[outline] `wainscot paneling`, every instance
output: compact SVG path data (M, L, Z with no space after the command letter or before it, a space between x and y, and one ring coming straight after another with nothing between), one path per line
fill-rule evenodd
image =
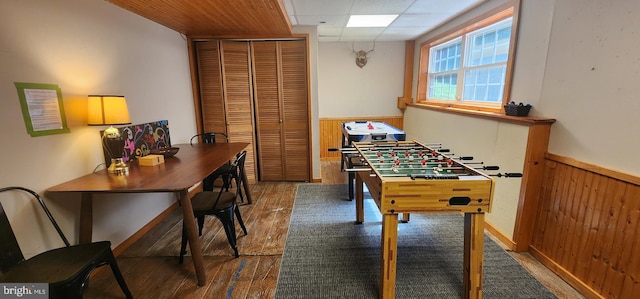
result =
M606 169L572 159L551 154L545 154L544 172L534 232L529 251L537 258L589 298L640 298L640 256L638 252L640 248L640 178Z
M340 152L336 151L329 151L329 149L336 149L342 147L342 123L356 121L375 121L384 122L399 129L403 129L403 116L377 116L375 117L360 117L338 118L320 118L320 157L322 161L331 160L340 160Z

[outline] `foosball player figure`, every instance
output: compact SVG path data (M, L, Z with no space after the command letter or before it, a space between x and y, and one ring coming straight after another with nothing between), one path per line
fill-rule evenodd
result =
M398 167L399 169L400 163L400 161L396 155L394 162L394 166L391 167L391 170L396 173L399 172Z

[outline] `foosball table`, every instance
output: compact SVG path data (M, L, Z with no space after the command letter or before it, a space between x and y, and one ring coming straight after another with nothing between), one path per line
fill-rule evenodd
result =
M382 256L380 294L381 298L395 298L397 243L399 214L402 214L402 220L409 221L409 213L454 212L464 213L463 298L482 298L482 280L484 236L484 213L491 211L491 207L494 187L494 180L489 176L462 162L461 156L457 158L434 147L415 141L400 141L398 142L354 142L353 145L362 159L361 169L350 169L356 174L356 223L362 223L364 219L364 207L363 184L365 184L382 215Z

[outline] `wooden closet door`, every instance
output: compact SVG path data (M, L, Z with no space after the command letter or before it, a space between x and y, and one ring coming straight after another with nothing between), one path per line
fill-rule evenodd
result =
M261 180L267 180L309 181L310 172L309 147L309 115L307 85L307 63L306 40L298 41L253 42L253 52L257 133L258 137Z
M309 181L310 177L310 147L309 110L307 68L307 52L305 40L280 42L280 45L282 66L281 77L283 112L283 130L286 177L287 180L294 180Z
M257 146L260 165L259 176L261 180L269 181L276 180L283 180L285 176L283 157L284 146L283 148L281 125L282 125L282 110L280 98L279 74L278 67L279 62L278 55L278 46L276 41L254 41L252 44L252 51L254 78L254 92L258 146Z
M246 148L247 154L245 162L245 169L247 176L249 182L256 182L256 168L254 130L253 95L252 90L249 42L225 41L220 41L220 45L222 72L222 82L225 107L226 130L230 142L246 142L250 145Z
M226 120L223 93L222 92L222 72L220 62L219 42L215 41L209 41L205 42L196 42L196 47L201 104L201 114L204 132L226 132Z

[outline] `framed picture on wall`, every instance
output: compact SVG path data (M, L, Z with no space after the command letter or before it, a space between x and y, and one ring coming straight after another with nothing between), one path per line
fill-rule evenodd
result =
M54 84L27 83L19 82L14 82L17 89L25 125L28 133L33 137L56 134L67 133L71 131L67 127L60 87Z

